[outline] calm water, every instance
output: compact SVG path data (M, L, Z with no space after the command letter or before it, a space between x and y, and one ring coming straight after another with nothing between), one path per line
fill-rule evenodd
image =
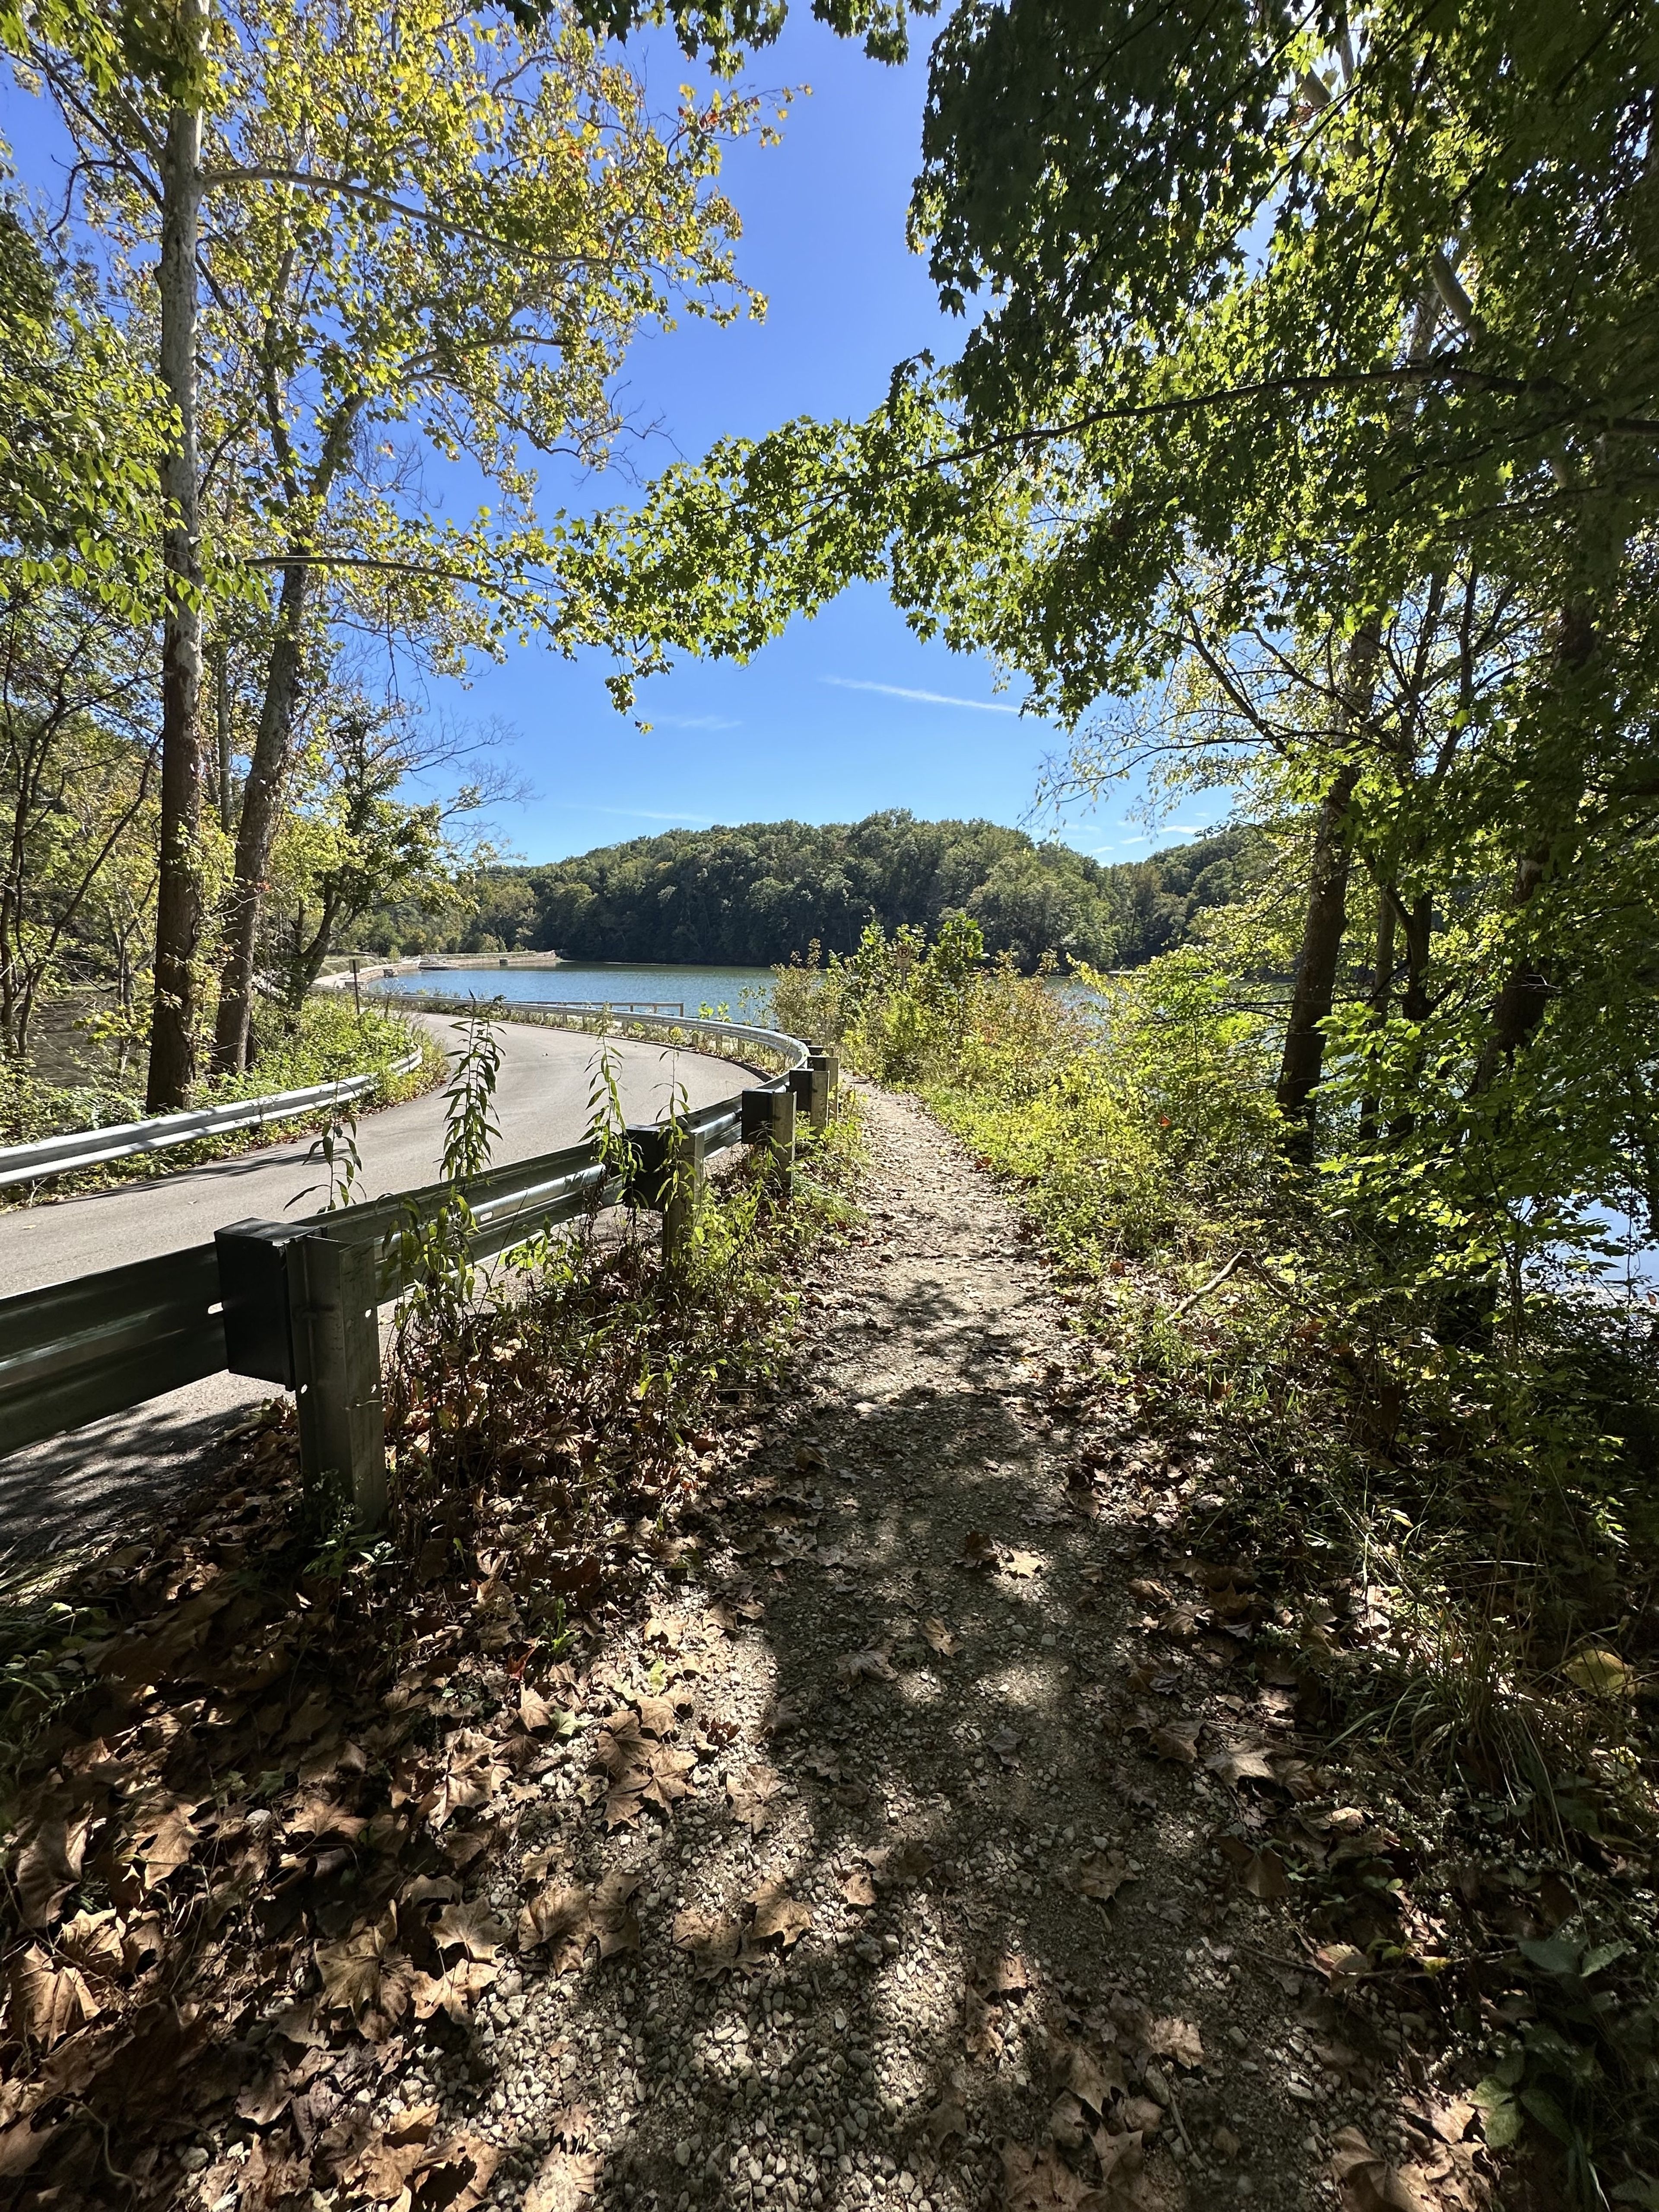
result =
M554 969L432 969L374 981L372 989L398 995L432 991L452 996L535 1001L616 1003L629 1000L666 1001L690 1017L706 1006L715 1012L723 1008L731 1019L764 1019L770 1005L772 975L767 969L570 962Z

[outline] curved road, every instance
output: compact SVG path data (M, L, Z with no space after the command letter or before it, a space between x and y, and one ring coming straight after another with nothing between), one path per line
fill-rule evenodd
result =
M216 1227L248 1217L277 1219L319 1209L324 1201L307 1137L107 1191L0 1213L0 1296L210 1240ZM42 1552L91 1540L188 1483L201 1450L234 1412L270 1397L270 1385L223 1373L0 1462L0 1551ZM501 1135L491 1156L497 1164L557 1149L585 1134L599 1042L589 1036L504 1023L495 1107ZM366 1197L419 1186L440 1179L444 1103L441 1091L362 1119L357 1127ZM679 1088L693 1109L732 1094L745 1079L733 1063L638 1042L616 1041L621 1099L630 1122L659 1119ZM455 1043L451 1021L419 1017L447 1049Z

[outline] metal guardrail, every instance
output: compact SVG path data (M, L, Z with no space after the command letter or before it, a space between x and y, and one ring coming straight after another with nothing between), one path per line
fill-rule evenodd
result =
M369 1073L252 1099L229 1100L214 1106L91 1130L66 1133L25 1145L0 1148L0 1187L43 1179L126 1158L146 1155L199 1139L301 1116L366 1094L383 1079L378 1073ZM420 1064L417 1050L392 1066L391 1073L406 1073Z
M224 1370L293 1389L298 1400L301 1467L307 1481L349 1486L362 1524L376 1526L386 1507L378 1307L400 1295L414 1232L464 1198L471 1218L467 1248L477 1260L506 1252L594 1206L625 1203L663 1212L665 1261L672 1270L684 1246L707 1158L739 1142L764 1146L775 1188L789 1191L798 1102L821 1127L839 1075L836 1054L752 1025L688 1021L676 1025L763 1045L786 1060L784 1073L668 1122L629 1127L632 1173L617 1175L597 1140L365 1204L281 1223L249 1219L219 1229L212 1243L0 1299L0 1457Z

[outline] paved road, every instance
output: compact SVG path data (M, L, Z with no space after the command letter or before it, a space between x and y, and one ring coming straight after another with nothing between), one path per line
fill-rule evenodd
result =
M0 1462L0 1549L33 1553L94 1538L130 1520L139 1507L172 1494L199 1471L200 1452L234 1413L271 1395L269 1384L223 1373ZM0 1296L211 1239L215 1228L243 1218L283 1218L320 1207L324 1195L301 1196L318 1179L306 1138L112 1191L0 1213ZM598 1041L573 1033L508 1024L498 1031L504 1049L495 1100L501 1136L492 1158L499 1164L559 1148L585 1133ZM368 1197L430 1182L440 1176L444 1100L437 1092L362 1119L357 1133ZM630 1121L659 1118L678 1085L693 1109L729 1095L744 1079L731 1063L635 1042L617 1042L623 1105ZM422 1018L447 1049L456 1042L449 1021Z

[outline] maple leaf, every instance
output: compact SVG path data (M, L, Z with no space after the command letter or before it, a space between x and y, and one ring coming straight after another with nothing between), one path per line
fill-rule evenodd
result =
M328 2008L350 2011L360 2021L372 2010L395 2019L405 2008L414 1972L408 1960L394 1949L395 1914L390 1910L378 1923L356 1929L338 1942L313 1946L313 1957L322 1984L324 2000Z
M1433 2212L1434 2200L1411 2174L1395 2167L1372 2148L1357 2127L1346 2126L1333 2137L1331 2168L1344 2212Z
M413 1977L410 1992L416 2018L424 2021L441 2009L459 2026L465 2026L470 2021L474 2002L495 1983L500 1970L491 1963L461 1959L435 1977L421 1972Z
M99 2014L101 2008L80 1970L72 1965L58 1966L36 1944L10 1961L9 1972L11 1996L10 2014L14 2027L23 2039L46 2051Z
M441 1949L458 1943L465 1947L469 1957L485 1961L495 1958L508 1933L507 1923L495 1916L487 1904L478 1902L447 1904L434 1924L432 1933Z
M971 1530L964 1536L958 1564L970 1569L989 1568L996 1565L1000 1557L999 1548L994 1539L985 1531Z
M781 1779L773 1770L761 1763L747 1766L741 1778L727 1777L726 1791L735 1819L757 1837L775 1817L775 1801L784 1788Z
M841 1656L836 1662L837 1677L849 1686L863 1680L876 1680L892 1681L898 1679L887 1654L880 1649L874 1647Z
M1206 1761L1206 1767L1235 1788L1245 1779L1262 1780L1271 1783L1278 1780L1265 1747L1233 1743Z
M854 1872L842 1883L842 1894L849 1905L860 1909L872 1906L876 1900L876 1891L869 1874L861 1870Z
M574 2212L596 2192L601 2162L597 2153L557 2148L550 2152L527 2188L523 2199L523 2212Z
M689 1908L678 1913L672 1926L674 1946L688 1954L700 1978L710 1979L736 1963L742 1934L737 1922L723 1915Z
M749 1933L750 1940L757 1944L777 1939L783 1948L789 1949L812 1924L811 1908L788 1897L781 1881L774 1881L762 1886L750 1899L755 1912Z
M1122 1883L1132 1879L1123 1853L1113 1850L1087 1853L1079 1863L1073 1875L1073 1887L1082 1894L1103 1902L1110 1900Z
M190 1817L196 1809L195 1802L161 1798L142 1808L134 1832L137 1861L143 1869L143 1886L147 1890L165 1881L190 1860L199 1835Z
M927 2134L936 2153L942 2151L945 2142L953 2135L965 2139L968 2132L968 2118L964 2106L959 2096L948 2091L938 2105L927 2114L924 2124Z
M636 1700L640 1727L647 1735L665 1739L675 1734L678 1724L676 1701L672 1697L641 1694Z
M1192 1721L1180 1721L1164 1725L1152 1725L1148 1729L1148 1740L1158 1757L1176 1763L1192 1765L1196 1761L1196 1742L1201 1723Z
M598 1941L601 1960L639 1948L640 1929L631 1901L640 1885L640 1876L617 1870L605 1877L592 1892L589 1921Z
M21 1904L22 1925L31 1929L43 1928L57 1917L64 1899L79 1882L87 1838L94 1814L88 1811L71 1822L59 1817L42 1820L17 1855L14 1877Z
M934 1615L924 1619L921 1624L922 1635L929 1645L939 1656L948 1658L955 1656L960 1649L960 1639L942 1620Z
M527 1949L546 1945L553 1947L556 1970L578 1960L586 1946L591 1893L585 1886L550 1884L524 1906L519 1919L518 1934L520 1948Z
M1145 2029L1145 2039L1154 2052L1174 2060L1185 2068L1194 2068L1203 2063L1203 2051L1200 2032L1194 2024L1179 2017L1170 2016L1149 2020Z
M1283 1861L1274 1851L1254 1850L1243 1838L1225 1835L1218 1839L1219 1848L1237 1870L1241 1886L1251 1895L1262 1901L1272 1901L1287 1896L1290 1887Z
M1018 1578L1031 1578L1042 1571L1046 1564L1041 1555L1022 1549L1010 1550L1003 1564L1003 1571Z

